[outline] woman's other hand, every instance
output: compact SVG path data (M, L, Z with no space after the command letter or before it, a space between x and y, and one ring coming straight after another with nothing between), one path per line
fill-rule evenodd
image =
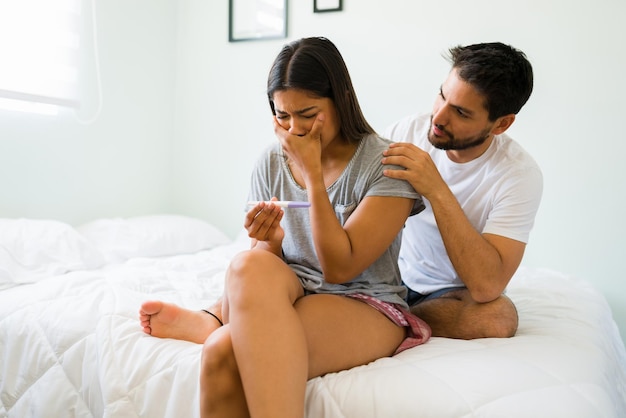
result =
M274 198L269 202L260 202L256 204L247 212L245 217L244 226L248 233L248 235L252 240L252 248L256 248L260 246L282 257L282 243L284 236L284 231L280 224L284 212L281 207L270 203L278 199Z

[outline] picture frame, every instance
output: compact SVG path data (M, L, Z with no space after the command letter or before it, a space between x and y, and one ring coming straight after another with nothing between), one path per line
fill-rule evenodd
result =
M314 13L332 12L339 11L343 10L343 0L314 0Z
M279 39L287 37L287 16L288 0L229 0L229 42L250 41L256 40Z

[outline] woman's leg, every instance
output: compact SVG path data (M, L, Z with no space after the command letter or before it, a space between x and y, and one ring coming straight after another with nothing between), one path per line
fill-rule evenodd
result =
M307 350L305 334L299 317L293 305L304 294L299 279L281 259L268 251L252 250L238 254L232 261L226 276L226 288L223 313L228 324L233 351L249 411L255 417L297 417L304 415L304 399L307 376Z
M308 379L332 372L339 371L366 364L383 357L391 356L405 337L405 328L396 325L383 314L362 301L342 296L322 294L304 296L297 301L295 306L306 334L309 359Z
M226 417L230 418L249 417L246 401L236 361L234 356L230 331L230 326L226 325L212 333L204 344L202 354L200 380L200 409L202 417Z

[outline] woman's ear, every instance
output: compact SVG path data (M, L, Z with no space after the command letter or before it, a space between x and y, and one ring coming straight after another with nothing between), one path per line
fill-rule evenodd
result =
M515 120L515 114L510 114L501 117L497 119L493 129L492 128L492 133L495 135L501 134L505 132L513 123Z

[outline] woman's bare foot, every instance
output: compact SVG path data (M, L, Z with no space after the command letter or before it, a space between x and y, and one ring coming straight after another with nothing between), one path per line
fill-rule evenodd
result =
M202 344L211 333L220 326L217 320L212 316L202 311L196 311L185 309L173 304L159 301L147 301L142 304L139 313L139 320L144 332L153 336L161 338L170 338ZM214 313L214 308L210 310Z

